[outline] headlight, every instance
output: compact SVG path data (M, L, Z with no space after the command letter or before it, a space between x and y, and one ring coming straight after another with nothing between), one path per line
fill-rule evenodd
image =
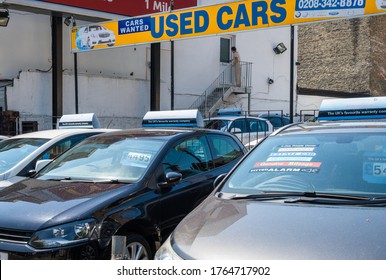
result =
M78 243L89 239L94 230L96 222L92 219L88 219L90 220L79 221L71 223L60 225L40 231L34 233L31 238L29 244L33 247L39 249L44 249L58 247L66 246Z
M171 237L169 236L165 242L163 244L157 251L154 258L156 260L181 260L183 259L179 256L177 254L172 247L171 242Z

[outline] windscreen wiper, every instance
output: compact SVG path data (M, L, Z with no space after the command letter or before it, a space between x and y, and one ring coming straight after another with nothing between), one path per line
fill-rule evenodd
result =
M386 202L386 198L383 200L377 200L364 196L356 196L341 194L324 193L308 192L298 192L276 191L269 191L256 194L238 194L220 193L216 196L226 199L239 200L257 200L264 201L262 200L287 199L283 202L288 203L306 202L311 203L320 203L333 204L335 199L337 204L341 204L346 201L351 204L359 202L362 203L381 203Z
M303 197L301 196L297 198L288 199L283 202L288 203L312 203L319 204L340 205L382 205L386 204L386 198L381 198L362 196L355 196L342 194L320 193L315 193L314 196L307 196Z
M65 177L61 178L56 178L48 179L48 181L69 181L76 182L93 183L127 183L129 182L125 182L118 179L101 179L97 180L85 179L78 179L70 177Z
M48 181L68 181L72 180L71 177L63 177L61 178L52 178L46 180Z
M297 192L275 191L271 191L269 192L263 192L256 194L239 194L223 193L219 193L218 192L217 197L225 199L240 200L262 200L279 199L283 199L294 196L296 197L305 196L311 196L315 193L311 192Z

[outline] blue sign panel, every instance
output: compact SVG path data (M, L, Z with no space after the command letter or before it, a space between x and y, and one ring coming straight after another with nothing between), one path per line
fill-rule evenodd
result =
M151 18L149 15L148 17L144 17L129 19L122 20L118 21L118 34L120 35L125 34L129 34L149 31L151 28Z

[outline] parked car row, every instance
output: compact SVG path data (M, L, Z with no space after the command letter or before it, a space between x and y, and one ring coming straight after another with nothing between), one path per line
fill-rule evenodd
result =
M289 124L265 136L249 153L237 136L227 132L192 127L203 122L196 110L181 112L151 112L144 117L143 128L108 132L88 137L55 158L37 161L36 174L0 190L0 259L115 259L198 260L241 259L299 260L320 259L386 259L385 231L383 218L386 205L386 113L386 98L370 98L325 100L320 109L317 121ZM115 238L122 238L126 244L120 247L118 256L113 245Z
M196 123L196 116L179 116L174 110L171 116L162 116L155 114L153 118L144 117L144 128L114 131L102 133L95 129L83 129L83 133L72 134L71 140L67 129L55 130L68 145L87 137L74 146L55 157L48 152L52 147L49 140L43 138L39 132L14 138L0 150L0 157L5 158L1 153L17 145L16 153L23 149L33 151L32 156L16 157L11 155L14 167L23 164L22 170L14 173L24 178L0 190L0 259L110 259L112 254L112 240L114 236L124 236L126 240L125 259L152 259L160 244L164 242L178 223L213 191L214 180L221 174L229 172L247 151L238 138L229 133L192 127L170 127L176 124L182 123L190 125ZM29 179L29 173L39 171ZM31 165L37 161L36 169Z

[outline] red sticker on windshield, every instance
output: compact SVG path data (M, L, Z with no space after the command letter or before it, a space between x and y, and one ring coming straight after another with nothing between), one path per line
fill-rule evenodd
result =
M321 162L258 162L254 164L254 167L258 167L277 166L283 166L300 167L309 167L318 168L321 166Z

